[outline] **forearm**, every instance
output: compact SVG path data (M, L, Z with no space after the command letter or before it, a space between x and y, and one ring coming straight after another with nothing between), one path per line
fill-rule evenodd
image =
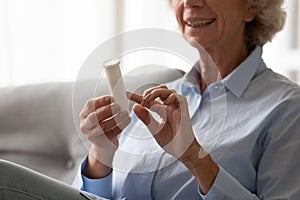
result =
M204 194L207 194L208 192L212 186L218 174L219 170L219 166L214 162L209 154L203 150L203 149L198 143L195 139L190 147L179 159L190 171L193 174L197 180L201 189Z
M259 199L255 194L253 194L242 185L233 177L220 167L214 162L209 154L203 150L196 140L194 140L190 147L179 159L190 171L194 175L198 182L201 189L201 194L199 193L202 197L208 200L215 199L230 199L234 200L247 199Z

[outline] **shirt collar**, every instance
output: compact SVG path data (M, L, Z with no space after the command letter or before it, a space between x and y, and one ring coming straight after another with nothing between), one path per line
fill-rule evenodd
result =
M254 77L256 73L266 68L266 66L260 64L264 62L261 57L262 55L262 46L257 46L246 59L232 72L221 81L227 89L231 91L235 96L240 97L242 96L248 86L250 82ZM192 69L185 75L183 79L182 90L183 95L188 92L188 88L192 88L199 89L199 80L201 79L200 72L200 67L199 62L196 62Z
M243 93L244 93L250 82L254 77L256 73L256 72L260 71L260 65L263 61L261 57L262 55L262 48L261 46L257 46L245 60L231 73L222 80L222 81L227 89L228 88L235 96L240 97L241 97Z
M190 71L188 73L187 72L183 78L182 91L181 91L183 95L187 95L190 89L197 91L199 91L199 84L201 79L200 70L200 66L199 62L196 62Z

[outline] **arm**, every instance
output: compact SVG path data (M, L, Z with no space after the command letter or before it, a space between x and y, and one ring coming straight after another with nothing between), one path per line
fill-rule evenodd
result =
M263 136L263 154L257 169L256 191L254 195L244 187L233 177L223 169L221 167L219 173L212 187L207 195L202 195L206 199L260 199L271 200L275 199L292 200L297 200L300 196L300 163L298 153L300 150L300 112L295 103L290 105L295 105L293 109L286 107L281 114L277 113L275 114L276 120Z
M145 92L144 97L136 94L128 93L128 98L138 103L133 109L137 116L142 120L153 135L159 145L167 152L176 157L188 167L188 168L197 179L201 188L204 193L207 193L211 187L218 173L219 169L218 165L211 159L210 155L203 150L194 137L185 97L174 93L172 90L168 90L166 86L159 86L150 89ZM158 113L162 119L163 123L161 124L154 119L148 110L149 109ZM156 102L155 100L158 96L163 102L163 103Z
M169 90L164 86L160 86L152 89L141 96L134 94L130 94L128 98L142 105L135 105L134 110L137 115L145 124L153 135L159 145L167 152L178 158L190 171L194 175L198 182L200 187L200 195L205 199L273 199L277 198L284 199L297 199L300 195L300 173L299 171L300 163L297 158L297 153L300 149L300 126L298 125L300 121L300 113L294 112L294 116L284 117L280 124L275 123L266 135L264 142L264 150L263 155L257 170L257 190L252 193L243 186L232 176L223 169L218 166L193 138L189 123L186 119L190 118L183 112L187 112L186 105L183 97L174 93L174 91ZM163 123L158 123L147 110L148 108L156 112L161 116ZM160 98L162 103L155 101L156 98ZM179 112L173 112L180 107Z

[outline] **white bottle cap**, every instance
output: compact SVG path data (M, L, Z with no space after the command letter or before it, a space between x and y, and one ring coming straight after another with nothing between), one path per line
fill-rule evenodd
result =
M119 104L121 106L121 110L124 111L129 111L129 107L128 100L126 95L126 91L125 87L120 68L120 60L118 59L111 59L104 62L104 66L108 82L111 96L115 99L115 103Z

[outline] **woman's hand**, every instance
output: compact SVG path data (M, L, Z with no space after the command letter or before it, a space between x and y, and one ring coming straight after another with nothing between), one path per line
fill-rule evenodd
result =
M188 109L187 101L185 97L176 93L175 91L168 89L165 85L155 87L151 88L146 91L143 96L132 93L127 93L128 98L137 103L133 109L138 117L147 127L157 142L165 151L178 158L190 171L198 181L203 193L206 195L211 188L220 168L213 161L208 153L199 145L194 136L189 114ZM148 110L156 112L162 119L162 122L157 121ZM160 102L156 101L158 97L162 101Z
M87 164L84 170L84 174L90 178L100 178L108 175L111 170L111 166L114 155L119 145L117 137L128 124L130 123L131 119L127 111L122 111L118 104L113 103L113 98L110 96L101 96L101 97L90 99L84 106L80 114L80 130L88 139L92 144L89 155Z
M195 139L193 133L192 126L190 120L186 98L184 96L180 95L169 89L165 85L160 85L146 90L143 96L136 94L132 93L128 93L129 99L134 101L139 104L135 105L133 109L136 114L143 122L147 127L152 134L159 145L167 152L175 157L180 158L183 154L188 149ZM160 122L153 117L149 110L156 112L162 120ZM155 100L158 98L161 100L161 103Z

